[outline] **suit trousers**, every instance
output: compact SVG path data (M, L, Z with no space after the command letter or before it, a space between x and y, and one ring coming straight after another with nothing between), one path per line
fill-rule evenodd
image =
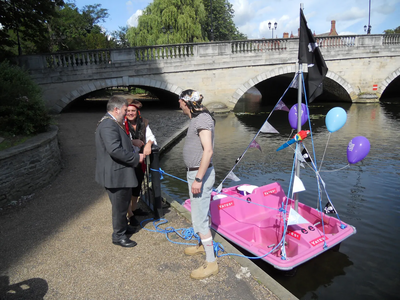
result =
M132 194L132 188L106 188L112 207L112 224L113 228L112 241L114 242L118 242L128 237L125 235L127 228L128 224L127 219L127 213Z

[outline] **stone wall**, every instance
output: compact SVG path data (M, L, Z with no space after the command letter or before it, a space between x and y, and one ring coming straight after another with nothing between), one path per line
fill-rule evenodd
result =
M0 208L20 199L21 197L33 194L36 190L45 186L55 178L61 168L61 158L57 135L58 133L58 127L52 125L49 131L38 135L17 146L1 151L0 152Z

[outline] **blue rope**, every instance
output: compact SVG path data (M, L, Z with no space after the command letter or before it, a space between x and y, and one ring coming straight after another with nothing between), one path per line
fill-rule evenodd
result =
M232 253L218 254L219 251L225 252L221 244L217 242L214 242L214 250L216 254L217 257L232 256L234 256L246 258L254 260L259 259L261 259L267 256L272 253L282 244L282 239L273 249L264 255L260 256L248 256L240 254Z
M150 168L151 171L159 172L160 174L160 178L162 181L163 177L162 175L164 174L173 178L177 179L186 183L188 183L187 181L173 175L167 173L160 168L159 169L159 170L154 169Z
M195 233L194 232L193 228L183 228L175 229L171 226L164 229L159 228L159 226L168 223L168 220L164 219L158 219L156 220L152 218L148 219L146 219L140 222L140 226L144 229L151 232L164 233L168 241L175 244L188 245L196 245L200 243L200 237ZM190 243L183 243L172 241L169 237L170 232L171 233L175 233L180 237L185 240L190 240L197 239L197 243L196 244ZM147 221L149 221L153 220L153 225L155 228L154 230L145 228L142 224Z
M154 218L149 218L151 219L146 219L140 222L140 226L144 229L151 232L164 233L168 241L175 244L186 245L191 245L195 246L199 244L201 240L199 236L194 232L193 228L185 228L175 229L171 226L164 229L159 228L159 226L168 223L168 220L164 219L159 219L155 220ZM235 256L242 257L250 259L260 259L268 255L273 252L282 244L282 239L271 251L264 255L255 257L251 256L247 256L234 253L227 253L219 255L218 252L225 252L223 245L221 243L213 241L213 246L214 252L217 257L230 256ZM176 233L180 237L185 240L190 240L197 239L197 244L191 243L184 243L172 241L168 235L171 233ZM143 222L153 221L153 225L155 229L149 229L144 227Z
M317 175L317 179L318 195L319 203L321 218L322 229L324 238L324 249L326 249L327 248L326 237L323 214L322 205L322 199L321 194L322 194L320 186L319 181L322 180L319 174L317 167L317 163L314 144L312 131L311 122L310 118L308 118L309 126L310 130L310 134L313 151L314 158L315 164L313 162L314 169ZM303 83L305 99L306 106L307 108L307 113L309 117L308 101L305 86L304 77L302 71L301 71Z
M252 202L248 202L247 200L237 197L233 195L228 194L221 192L216 191L218 190L212 190L218 194L226 195L227 196L231 198L239 200L248 203L246 204L251 204L266 208L268 209L280 211L282 209L279 209L263 205L264 204L255 203L251 201Z

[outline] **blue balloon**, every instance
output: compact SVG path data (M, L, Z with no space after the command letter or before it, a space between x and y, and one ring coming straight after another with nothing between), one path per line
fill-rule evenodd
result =
M334 132L338 130L343 127L346 122L347 118L347 116L346 112L343 108L339 107L335 107L330 110L327 114L325 120L326 125L329 132Z

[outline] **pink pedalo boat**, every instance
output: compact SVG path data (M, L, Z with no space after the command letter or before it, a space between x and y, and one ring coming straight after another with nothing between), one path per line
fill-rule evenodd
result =
M212 228L231 242L238 245L254 255L259 257L278 269L286 271L290 270L320 254L338 245L348 237L356 233L355 227L344 223L336 218L328 216L317 210L298 202L298 211L296 215L294 208L295 201L287 198L279 183L273 183L268 185L257 187L249 185L241 185L223 189L220 194L214 193L210 206ZM300 220L301 224L289 225L288 219L292 219L293 214L295 219ZM190 198L182 205L190 211Z

